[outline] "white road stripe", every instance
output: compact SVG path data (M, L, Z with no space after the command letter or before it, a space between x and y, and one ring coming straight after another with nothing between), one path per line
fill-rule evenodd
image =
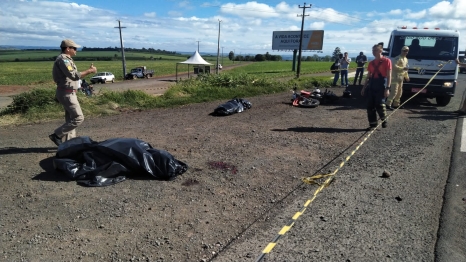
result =
M462 152L466 152L466 118L462 118L463 123L462 128L461 140L461 144L460 151Z

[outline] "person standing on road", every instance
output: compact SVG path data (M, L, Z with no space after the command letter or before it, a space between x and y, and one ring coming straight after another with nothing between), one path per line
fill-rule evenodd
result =
M390 93L392 67L391 60L382 56L382 45L377 44L372 47L372 52L375 58L374 60L369 63L367 71L368 71L367 77L364 85L361 91L361 95L367 97L367 113L369 124L368 130L373 130L378 124L377 113L383 122L381 127L385 128L387 127L385 102L386 97L388 97Z
M342 59L340 59L341 80L341 86L347 88L348 86L348 73L349 65L351 61L351 58L348 57L348 53L346 51Z
M386 105L387 109L392 110L399 107L403 89L403 81L405 80L409 83L408 68L408 62L407 55L409 51L409 46L403 46L400 55L393 60L396 61L393 67L392 79L391 83L395 83L395 88L391 92L387 100Z
M353 86L355 86L358 79L359 77L359 81L358 82L360 86L361 84L364 73L364 69L365 65L367 62L367 58L364 54L363 52L360 52L359 56L356 57L356 61L357 65Z
M336 86L337 83L340 75L340 73L341 59L343 58L343 54L340 53L338 57L334 63L335 65L335 71L336 71L334 75L333 86Z
M62 143L62 139L64 136L66 141L76 137L76 128L85 120L77 97L76 91L79 87L80 79L92 73L96 73L97 70L92 63L90 68L82 72L79 72L72 58L77 52L78 45L72 39L64 39L60 45L62 52L55 60L52 72L53 78L57 86L56 93L56 98L63 107L65 111L65 123L59 127L49 136L50 140L58 146Z
M463 97L460 109L454 112L457 113L459 115L466 115L466 90L463 95ZM456 63L457 63L459 67L465 67L466 69L466 63L462 63L458 60L460 59L456 59Z

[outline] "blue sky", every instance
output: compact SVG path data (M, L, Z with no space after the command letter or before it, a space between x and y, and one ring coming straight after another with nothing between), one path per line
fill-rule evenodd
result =
M151 48L181 52L194 52L199 47L200 52L216 53L220 19L220 52L227 53L234 50L236 54L255 54L268 52L272 54L292 54L272 50L272 31L299 31L301 26L301 18L303 2L258 0L254 1L156 0L123 1L109 0L44 1L40 0L1 0L0 5L0 45L53 46L58 46L62 39L70 38L81 45L89 47L119 47L120 43L117 19L126 28L122 29L125 47L142 48ZM466 0L441 1L435 0L351 0L341 1L318 0L306 3L306 13L304 30L324 30L324 39L323 54L331 54L337 46L354 57L361 51L368 53L374 43L381 42L388 42L390 32L400 26L454 29L461 32L460 50L466 49ZM303 55L313 55L313 52L304 52Z

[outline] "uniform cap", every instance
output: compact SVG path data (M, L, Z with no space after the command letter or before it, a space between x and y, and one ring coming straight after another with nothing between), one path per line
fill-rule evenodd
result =
M60 47L74 47L78 48L82 46L76 44L73 40L69 39L64 39L61 43Z

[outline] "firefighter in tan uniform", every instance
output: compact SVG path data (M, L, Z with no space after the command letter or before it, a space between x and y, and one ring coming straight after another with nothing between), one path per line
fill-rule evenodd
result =
M402 95L403 87L403 81L405 80L409 83L408 68L408 62L407 55L409 51L409 46L403 46L400 55L395 58L395 62L393 66L393 71L391 83L395 83L395 88L391 92L387 100L386 105L387 109L394 110L394 108L398 108L400 105L400 100Z
M57 100L62 104L65 111L65 123L56 129L53 134L49 135L49 138L58 146L62 143L62 139L64 136L66 141L77 136L75 129L85 120L77 97L76 91L79 87L79 80L87 75L97 72L97 69L91 64L90 68L82 72L79 72L72 58L76 53L79 46L72 40L66 39L61 42L61 46L62 53L56 58L52 71L54 82L57 84L56 95Z

